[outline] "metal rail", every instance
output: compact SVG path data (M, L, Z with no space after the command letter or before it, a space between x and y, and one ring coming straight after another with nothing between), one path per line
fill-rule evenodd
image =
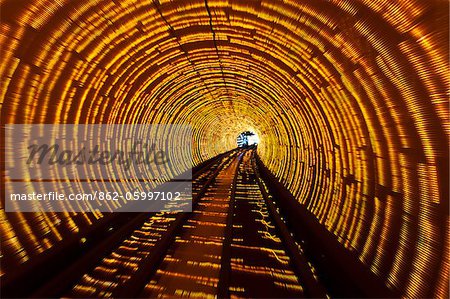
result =
M277 209L271 197L268 193L259 174L254 157L255 153L253 153L252 166L256 176L258 184L262 193L267 206L285 247L290 257L292 266L296 274L302 281L305 287L305 291L306 297L317 298L323 298L327 297L326 291L314 277L307 260L304 255L301 254L299 250L299 246L292 236Z
M140 265L138 270L133 277L118 287L113 292L113 297L118 298L124 298L137 297L145 286L151 276L153 276L175 238L182 226L184 222L188 219L189 215L188 213L178 213L175 221L171 225L161 240L159 240L150 257L145 262ZM193 199L193 210L195 209L199 200L205 193L220 172L231 158L232 159L235 155L234 154L229 156L227 160L218 167L203 186L200 192Z
M225 230L224 241L222 249L221 266L220 270L218 286L218 298L229 298L229 284L231 269L231 265L230 261L231 257L231 242L233 235L233 223L234 209L237 178L239 171L239 164L242 159L242 154L238 156L239 161L234 176L232 186L228 211L226 231Z
M255 150L247 153L250 157L244 163L250 163L252 169L244 169L244 164L241 169L237 169L232 188L232 199L230 203L226 232L223 245L220 274L217 293L218 298L229 298L233 295L254 297L257 293L263 296L278 296L281 289L274 286L257 285L263 282L274 283L267 280L276 279L271 276L272 271L287 274L290 268L299 281L291 283L290 289L283 294L290 297L303 295L307 297L326 298L326 292L315 278L306 259L301 253L299 247L295 242L277 211L259 175L255 162ZM285 252L290 267L267 259L258 265L266 264L260 268L251 255L258 255L258 250L248 245L252 244L270 252L271 248L277 248L277 242L268 243L264 241L263 237L257 235L261 233L258 223L258 219L247 213L257 208L268 211L268 215L264 215L264 221L268 227L274 226L275 236L281 238L280 252ZM242 198L238 202L236 198L236 189L240 192ZM255 274L242 276L250 268ZM272 293L261 293L258 289L272 290ZM238 288L241 293L231 293L230 289ZM247 210L242 212L236 209L235 204ZM239 286L250 286L243 291ZM256 272L267 271L266 274L256 274ZM241 280L244 279L254 280L249 283ZM240 172L241 184L237 181ZM284 283L290 283L288 278ZM233 242L235 237L239 241ZM239 229L243 230L240 236ZM273 269L268 271L272 264ZM238 229L234 231L235 224ZM298 284L297 290L294 288ZM242 261L238 262L243 257Z
M39 298L60 296L67 292L82 275L101 261L101 259L119 245L124 240L124 236L128 236L135 230L142 226L152 213L139 213L105 239L100 239L98 244L90 250L86 252L79 258L65 268L60 271L57 276L50 280L41 287L32 293L31 297L41 297ZM197 169L193 176L195 178L200 176L216 164L226 157L226 160L230 159L235 155L235 151L231 151L212 159ZM212 177L218 173L218 170L212 173ZM205 188L203 188L200 193L204 192ZM211 182L211 178L207 183ZM159 247L155 250L160 250Z

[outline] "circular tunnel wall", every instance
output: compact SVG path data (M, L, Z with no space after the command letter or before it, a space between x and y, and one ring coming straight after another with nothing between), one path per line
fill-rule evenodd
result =
M236 137L243 131L253 131L262 139L257 150L263 162L293 194L348 250L352 252L390 287L409 297L444 296L448 293L448 52L448 3L444 1L375 1L371 0L269 1L202 1L118 1L114 0L80 1L11 0L2 2L1 31L2 61L0 66L2 123L113 124L156 123L191 124L194 130L193 158L195 165L236 146ZM12 256L8 262L9 268L55 246L69 234L78 232L103 217L101 213L32 214L24 213L8 214L1 210L2 234L6 238L2 250Z

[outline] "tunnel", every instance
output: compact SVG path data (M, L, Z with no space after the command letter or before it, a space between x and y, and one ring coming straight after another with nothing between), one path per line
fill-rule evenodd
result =
M297 277L305 292L298 297L370 297L449 298L449 135L448 68L449 4L443 0L412 0L390 1L368 0L145 0L5 0L0 2L1 88L2 189L7 189L11 181L7 161L17 150L7 139L6 125L149 124L189 125L192 129L191 161L184 163L185 155L174 156L173 161L194 172L218 158L228 171L217 174L215 191L227 182L234 197L234 213L238 220L240 211L252 212L250 192L245 202L240 196L240 186L258 186L267 206L268 213L280 213L271 220L277 228L292 263L301 264ZM134 223L137 214L124 213L112 220L109 212L9 212L5 210L6 196L2 190L1 226L1 265L2 290L6 297L88 297L89 287L79 296L69 292L89 267L79 260L98 261L113 250L100 242L106 239L105 226L123 234L115 238L126 238L125 227ZM180 282L180 290L171 297L296 297L295 288L287 284L282 288L294 293L245 293L244 288L232 287L234 277L207 281L218 289L210 293L194 292ZM133 286L121 287L122 292L110 293L103 284L93 297L157 297L163 290L148 286L150 279L143 262L134 267L147 292L127 293ZM237 242L228 221L224 226L223 244L231 244L213 269L233 273L240 258L233 258ZM237 149L237 137L243 132L253 132L260 138L256 149ZM235 170L240 184L228 178ZM162 264L155 256L148 267ZM267 284L256 279L254 283L262 288ZM285 274L272 272L273 280ZM247 223L231 224L232 230ZM226 160L227 154L241 162Z

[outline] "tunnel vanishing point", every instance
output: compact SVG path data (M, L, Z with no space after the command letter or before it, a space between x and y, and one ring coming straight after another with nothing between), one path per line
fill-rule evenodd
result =
M2 191L10 185L10 170L4 160L18 151L4 138L6 124L189 124L192 128L193 213L153 214L86 212L6 212L4 191L0 212L2 297L296 297L374 297L449 298L449 1L442 0L46 0L0 0L0 88ZM236 138L243 132L254 132L260 139L257 149L236 149ZM197 248L193 254L183 244ZM173 156L182 165L184 156Z

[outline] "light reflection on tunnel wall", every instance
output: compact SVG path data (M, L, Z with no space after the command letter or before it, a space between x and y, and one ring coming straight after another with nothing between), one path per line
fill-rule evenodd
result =
M392 287L411 297L442 296L448 292L448 102L447 98L448 70L448 3L444 1L376 1L370 0L290 1L153 1L63 1L27 0L18 2L6 1L2 3L1 42L2 48L1 77L2 118L4 123L190 123L194 129L194 162L198 163L234 147L237 135L251 126L264 142L257 149L264 163L345 247L356 253L360 260ZM2 249L11 266L25 261L55 245L71 232L82 230L103 216L99 214L6 214L1 210Z

